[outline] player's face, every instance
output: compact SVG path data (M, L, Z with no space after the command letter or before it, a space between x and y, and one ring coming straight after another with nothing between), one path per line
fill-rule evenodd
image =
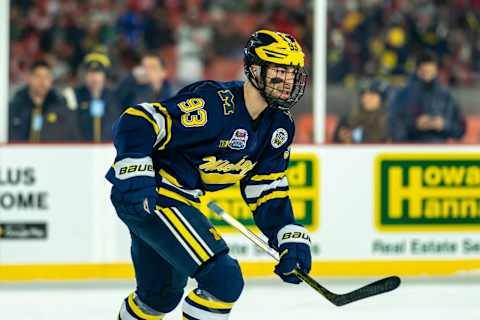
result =
M32 92L36 95L40 95L42 96L46 95L52 86L53 80L51 73L49 69L44 67L38 67L32 71L29 75L28 80L29 87Z
M287 66L271 66L267 69L266 76L266 81L265 92L270 96L274 98L278 98L284 100L288 99L291 93L294 86L295 78L295 68Z

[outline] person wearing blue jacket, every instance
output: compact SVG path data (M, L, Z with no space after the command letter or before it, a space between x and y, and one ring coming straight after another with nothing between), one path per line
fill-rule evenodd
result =
M107 86L107 79L108 71L111 66L110 59L105 54L98 52L92 52L84 58L82 74L83 80L81 84L75 88L76 108L78 125L82 140L86 142L99 142L112 141L112 127L114 122L120 114L120 112L117 107L117 101L113 90Z
M142 56L140 65L134 68L130 74L123 80L119 83L115 91L116 98L119 102L120 111L122 112L129 107L145 101L160 101L168 98L173 94L172 89L172 85L168 79L166 67L164 62L157 53L151 52L145 52Z
M67 103L65 99L53 86L53 78L51 66L45 61L41 60L37 60L30 66L27 78L27 84L16 93L9 104L9 142L17 143L18 142L22 143L29 142L33 143L50 142L71 142L80 140L80 135L76 121L76 116L74 112L67 107Z
M465 132L465 120L461 110L454 98L448 90L438 82L437 78L438 70L438 63L435 56L430 52L423 52L417 60L416 72L411 77L406 86L398 91L391 103L389 113L389 121L390 135L393 142L434 143L443 143L450 139L461 139Z

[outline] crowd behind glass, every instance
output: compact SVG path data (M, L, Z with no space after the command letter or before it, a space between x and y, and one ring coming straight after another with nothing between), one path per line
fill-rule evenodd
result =
M263 27L293 34L303 45L309 67L310 83L315 80L312 70L313 25L313 2L304 0L278 1L274 0L214 1L201 0L163 1L106 0L100 1L12 1L11 10L11 36L9 142L105 142L111 140L111 125L126 107L145 101L160 101L172 95L184 85L202 79L225 81L242 78L242 48L251 31ZM419 0L411 1L342 1L328 1L327 42L327 142L344 143L412 143L480 142L480 126L476 127L476 105L464 107L452 89L474 87L478 65L480 31L476 6L462 7L462 2L452 4ZM309 85L306 95L293 110L297 123L296 143L312 143L314 126L312 113L314 93Z

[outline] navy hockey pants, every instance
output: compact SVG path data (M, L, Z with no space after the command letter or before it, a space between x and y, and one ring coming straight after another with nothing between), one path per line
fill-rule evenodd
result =
M172 201L157 207L156 214L134 215L123 210L121 202L113 201L118 215L123 222L128 226L132 238L131 253L137 284L137 293L142 301L152 308L162 312L168 312L174 309L180 300L188 277L194 277L202 264L217 255L228 252L228 248L224 240L219 237L210 221L196 208L176 201Z

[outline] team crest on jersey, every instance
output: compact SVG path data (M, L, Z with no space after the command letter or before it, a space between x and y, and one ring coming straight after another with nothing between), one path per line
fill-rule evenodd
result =
M245 149L247 142L248 138L248 134L247 130L243 129L240 128L235 130L229 142L229 146L231 149L238 150Z
M279 128L274 131L274 132L271 139L271 143L274 148L278 148L280 147L287 142L288 138L288 134L286 130L283 128Z

